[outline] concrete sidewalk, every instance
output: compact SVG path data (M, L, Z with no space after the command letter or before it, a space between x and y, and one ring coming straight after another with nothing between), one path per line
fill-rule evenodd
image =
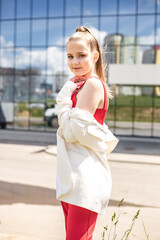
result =
M0 143L0 197L0 240L65 240L64 220L60 204L56 199L55 183L56 175L56 145L52 146L52 154L55 150L54 155L46 153L47 145L27 144L18 144L12 143ZM150 233L150 240L160 240L160 234L159 226L160 218L160 192L159 188L160 178L160 165L159 142L156 140L152 149L152 154L148 154L151 150L146 149L146 145L151 146L153 142L136 140L138 144L127 141L122 143L118 148L120 153L116 151L109 156L109 163L112 171L113 185L111 197L107 212L104 216L99 216L94 236L94 240L101 240L101 234L105 225L110 224L112 215L116 209L119 202L123 197L125 201L122 211L128 214L122 214L117 229L118 236L116 240L120 240L123 233L130 226L133 217L140 208L141 211L140 216L135 224L133 232L137 237L131 236L131 239L145 240L146 239L142 223L143 218L148 233Z

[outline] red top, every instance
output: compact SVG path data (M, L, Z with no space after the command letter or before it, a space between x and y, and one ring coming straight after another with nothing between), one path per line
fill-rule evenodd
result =
M94 116L94 117L102 126L103 124L104 123L107 111L108 105L107 90L105 84L102 80L97 77L96 78L100 80L103 86L104 90L104 105L102 109L99 109L97 108L93 116ZM80 88L77 88L73 93L71 97L72 102L73 104L72 103L72 108L76 107L76 105L77 101L76 96L78 92L78 90L86 83L84 82L80 87Z

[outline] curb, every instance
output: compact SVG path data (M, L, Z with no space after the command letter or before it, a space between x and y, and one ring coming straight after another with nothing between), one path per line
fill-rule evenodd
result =
M111 153L108 157L108 161L113 162L129 163L142 164L147 164L160 165L160 156L148 155L137 154L119 153ZM46 147L45 152L52 155L57 156L57 146L53 145L50 145Z

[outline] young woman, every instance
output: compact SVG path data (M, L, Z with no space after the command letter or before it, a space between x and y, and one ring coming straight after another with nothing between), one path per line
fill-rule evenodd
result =
M118 139L109 131L107 126L104 122L108 108L110 93L105 82L105 77L102 62L102 57L98 41L87 27L82 26L76 29L76 31L69 39L67 43L67 47L68 65L74 77L68 80L59 93L57 97L59 128L57 132L57 197L61 202L65 218L66 240L91 240L93 235L98 213L103 214L108 203L111 190L111 176L109 166L107 160L107 154L111 152L116 146Z

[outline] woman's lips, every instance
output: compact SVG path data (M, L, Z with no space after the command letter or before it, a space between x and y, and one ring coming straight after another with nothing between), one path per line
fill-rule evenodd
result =
M75 70L80 70L82 68L78 67L80 68L72 68Z

